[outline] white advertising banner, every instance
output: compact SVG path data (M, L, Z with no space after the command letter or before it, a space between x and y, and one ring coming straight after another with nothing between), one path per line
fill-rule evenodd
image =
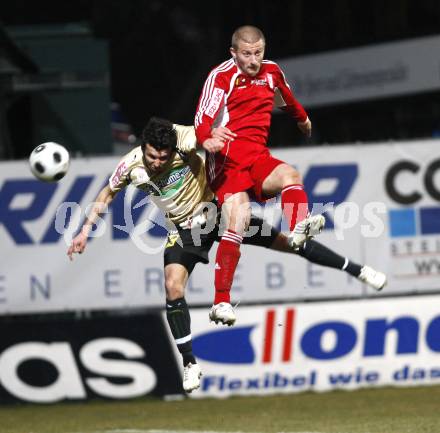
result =
M317 107L331 104L402 95L436 90L440 88L440 80L438 58L434 53L440 52L440 36L435 36L427 37L383 44L284 59L278 61L299 100L307 107Z
M311 391L350 390L363 387L388 386L414 386L440 383L440 296L419 296L388 299L370 299L351 301L341 301L243 307L237 309L238 318L235 326L228 328L208 323L208 311L198 310L192 312L193 351L203 372L201 388L189 395L193 398L216 397L220 398L238 395L257 395Z
M165 236L164 219L151 202L145 201L143 193L130 188L116 197L82 255L76 255L71 263L66 256L69 239L83 220L87 207L95 198L118 162L118 158L73 159L68 175L58 183L43 183L32 177L25 161L0 163L0 313L17 313L98 309L155 307L164 305L163 254ZM390 282L382 294L412 293L439 290L440 258L440 159L438 155L439 141L429 140L415 142L373 145L320 147L273 152L275 156L297 166L303 176L310 203L314 203L315 212L325 211L327 219L326 228L317 240L360 264L368 264L385 272ZM378 294L344 272L310 263L300 257L244 245L232 292L233 302L252 302L370 296ZM191 305L212 304L215 246L211 252L211 264L197 266L188 284L187 299ZM255 204L255 211L283 229L279 202L272 201L266 206Z

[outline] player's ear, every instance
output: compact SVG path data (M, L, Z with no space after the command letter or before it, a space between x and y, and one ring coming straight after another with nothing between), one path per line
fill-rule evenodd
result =
M232 47L230 47L230 52L233 58L235 59L236 57L236 50Z

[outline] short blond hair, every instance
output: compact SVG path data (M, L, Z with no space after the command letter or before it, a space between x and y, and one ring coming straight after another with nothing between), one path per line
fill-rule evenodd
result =
M263 32L258 28L254 26L249 25L245 25L240 27L235 30L232 36L231 44L232 48L237 49L239 41L242 41L246 43L252 44L257 42L261 39L265 44L265 38Z

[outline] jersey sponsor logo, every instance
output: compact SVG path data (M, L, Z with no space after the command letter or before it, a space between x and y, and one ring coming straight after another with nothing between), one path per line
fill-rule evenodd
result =
M206 115L212 118L214 118L215 115L222 102L224 93L224 90L216 87L213 91L212 97L210 103L207 108L205 112Z
M250 81L252 85L261 86L267 86L268 83L266 79L255 79Z
M111 179L111 184L113 187L117 186L122 176L122 175L126 169L126 166L125 161L122 161L116 169Z
M184 166L184 167L177 169L171 171L167 177L160 179L156 181L151 181L152 185L148 185L146 188L147 192L154 195L158 195L166 197L172 196L176 192L182 187L185 176L192 170L189 166Z

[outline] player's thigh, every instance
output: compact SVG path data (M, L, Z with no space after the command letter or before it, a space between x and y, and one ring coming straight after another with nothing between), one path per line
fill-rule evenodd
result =
M221 207L226 200L230 200L230 197L234 196L235 194L247 191L253 187L254 183L250 175L249 170L245 168L241 169L229 168L223 171L214 181L210 183L210 187L215 194Z
M189 276L194 269L197 263L209 264L209 252L217 235L217 229L211 232L200 236L199 242L196 244L190 230L181 230L177 233L169 233L168 240L164 252L165 282L167 293L172 291L167 289L173 286L176 290L181 291L182 285L185 287Z
M302 178L299 172L294 168L286 163L282 163L275 167L271 173L266 177L262 183L262 193L266 196L270 197L275 195L282 191L282 189L289 185L298 184L302 184Z
M185 288L189 277L189 273L187 268L183 264L175 263L170 263L164 267L165 287L167 295L167 299L172 300L177 299L184 296Z

